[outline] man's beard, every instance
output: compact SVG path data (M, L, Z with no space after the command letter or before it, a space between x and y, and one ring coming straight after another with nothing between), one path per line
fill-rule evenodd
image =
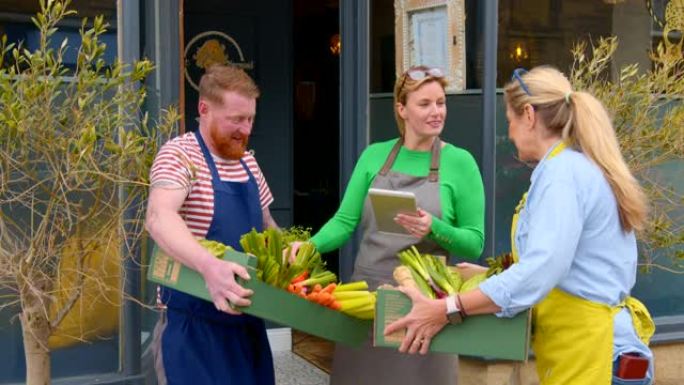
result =
M236 133L229 135L221 135L219 132L218 127L214 125L215 126L211 126L210 133L211 139L215 146L215 149L220 157L225 159L238 160L242 158L247 148L249 137L247 136ZM233 138L239 136L240 142L236 142Z

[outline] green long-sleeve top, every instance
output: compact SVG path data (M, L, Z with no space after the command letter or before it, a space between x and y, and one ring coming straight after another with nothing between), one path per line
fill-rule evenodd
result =
M482 181L477 164L471 154L465 150L447 143L441 150L439 176L442 218L432 217L431 232L428 236L451 254L475 259L481 255L484 243L484 191ZM358 160L347 187L338 211L311 239L319 251L328 252L338 248L348 241L361 219L367 193L375 177L381 169L397 139L373 144L366 148ZM431 151L415 151L402 147L391 169L393 171L414 176L427 176L429 172Z

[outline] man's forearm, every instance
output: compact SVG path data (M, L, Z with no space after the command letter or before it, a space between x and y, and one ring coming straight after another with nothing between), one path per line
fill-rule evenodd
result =
M201 273L208 260L215 258L209 252L198 243L179 214L175 212L167 211L148 212L146 223L146 227L152 238L155 242L165 253L189 267Z

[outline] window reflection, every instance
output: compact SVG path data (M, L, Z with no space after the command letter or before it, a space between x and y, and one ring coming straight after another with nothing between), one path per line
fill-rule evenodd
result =
M119 366L118 321L120 309L109 301L100 303L99 307L85 306L94 302L90 299L79 303L80 307L70 314L59 330L70 335L69 330L80 330L79 318L88 320L82 322L96 322L98 327L107 323L107 327L89 335L87 341L79 341L62 337L52 338L51 345L60 347L52 351L52 378L100 373L115 372ZM117 50L116 21L116 0L72 0L71 7L79 12L58 24L59 31L53 36L53 45L57 48L66 37L72 49L67 51L64 59L67 67L75 68L77 47L81 44L79 33L82 18L103 15L109 25L107 33L101 36L101 40L108 45L104 58L109 64L115 60ZM17 315L20 310L18 306L3 307L8 304L4 302L0 314L0 383L23 383L26 372L21 327ZM39 32L30 19L40 10L39 2L35 0L0 0L0 36L7 35L8 42L23 42L23 46L30 50L37 48L39 41ZM112 279L116 280L119 273L119 267L114 255L107 253ZM107 316L106 320L93 321L93 314L100 317ZM7 293L0 290L0 298ZM107 293L114 298L116 293Z
M572 1L550 0L500 0L499 5L499 37L497 86L502 87L509 78L512 70L518 67L528 68L544 64L552 65L568 73L573 61L570 51L575 43L584 40L595 40L600 37L617 36L620 44L615 55L615 66L620 67L627 64L636 63L643 69L651 68L648 53L654 39L658 40L662 33L664 16L667 0L623 0L619 1L605 0L576 0ZM613 74L617 73L617 68L613 68Z
M57 49L64 39L68 39L70 48L65 52L64 61L67 68L72 69L76 67L77 49L81 41L79 33L83 17L87 17L91 21L94 16L103 15L106 23L108 23L107 32L100 36L100 40L107 45L103 58L107 63L111 63L115 60L117 51L116 18L116 0L73 0L69 9L77 10L76 14L62 20L58 26L58 31L52 36L52 45ZM40 10L39 1L0 0L0 36L7 35L8 43L15 42L22 42L24 48L31 50L37 48L40 39L39 32L31 20Z
M684 1L680 0L499 0L499 36L497 85L501 87L511 78L511 74L516 67L530 68L538 65L550 64L569 74L573 60L570 50L577 41L595 41L600 37L616 36L620 44L614 55L613 66L607 75L615 78L622 66L637 63L643 72L653 67L648 53L665 37L673 54L682 55L682 31L684 27ZM508 138L505 118L503 112L503 100L499 96L498 103L496 149L496 250L507 251L510 247L509 238L500 234L509 234L512 211L520 197L529 185L530 170L515 160L515 150ZM650 273L640 272L632 294L644 302L653 316L678 316L684 312L684 283L678 275L656 270ZM673 166L674 172L680 172L681 165Z

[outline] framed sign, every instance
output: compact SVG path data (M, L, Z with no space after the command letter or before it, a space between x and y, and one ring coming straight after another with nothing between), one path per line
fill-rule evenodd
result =
M396 74L397 78L407 69L416 65L424 65L430 67L438 67L445 72L449 85L447 90L452 92L465 89L465 9L464 0L395 0L395 34Z

